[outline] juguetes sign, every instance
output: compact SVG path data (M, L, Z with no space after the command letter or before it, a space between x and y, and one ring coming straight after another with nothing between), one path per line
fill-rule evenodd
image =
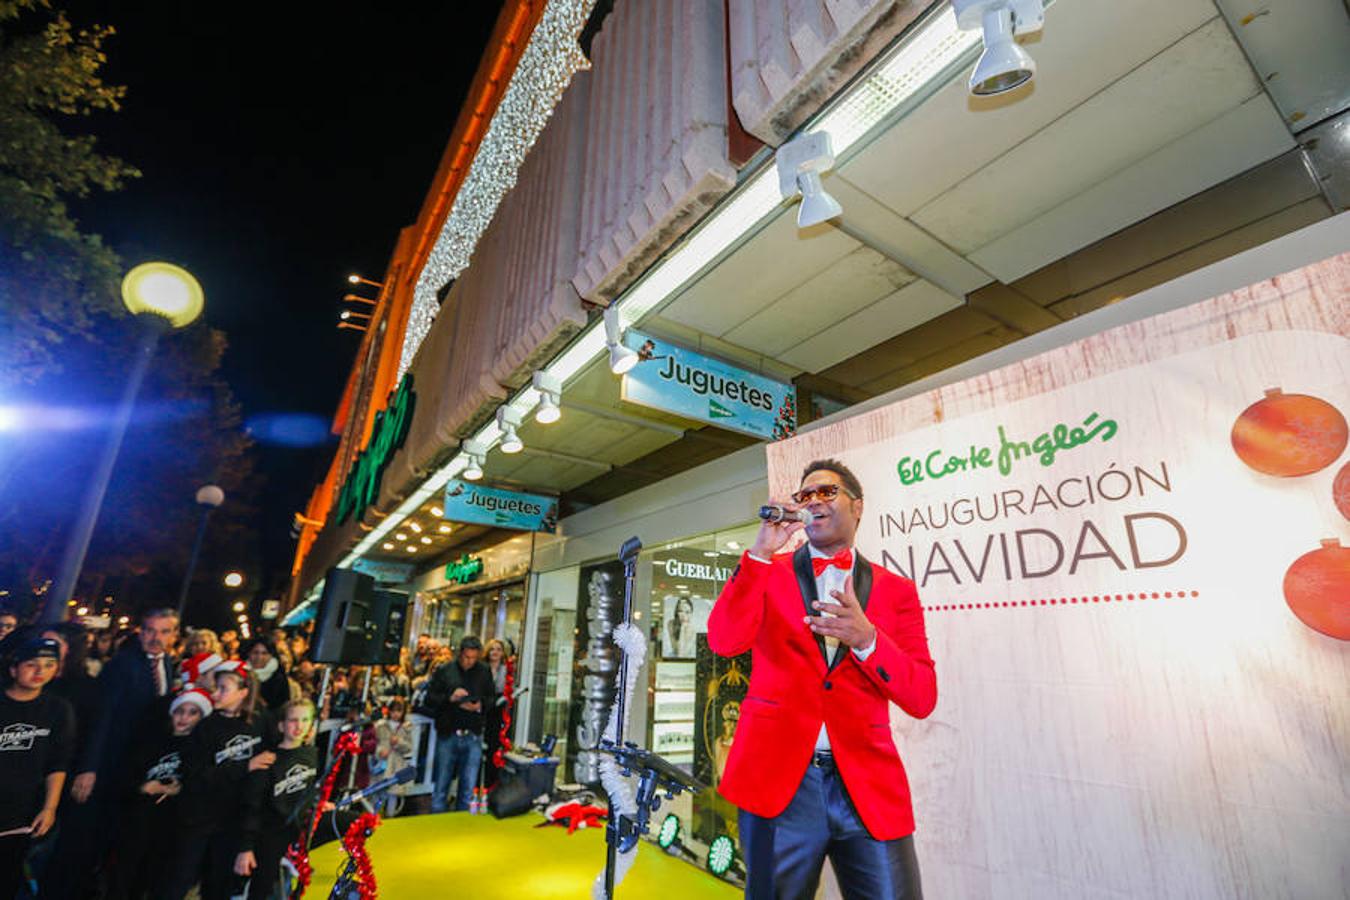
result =
M493 488L454 478L447 483L444 501L444 519L530 531L552 532L556 527L558 514L557 499L549 496Z
M796 395L795 386L630 329L625 335L625 344L638 353L641 361L622 378L621 393L623 400L770 440L779 439L796 431Z

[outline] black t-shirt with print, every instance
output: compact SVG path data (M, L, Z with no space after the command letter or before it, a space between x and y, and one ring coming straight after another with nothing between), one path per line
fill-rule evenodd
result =
M0 832L28 825L41 809L45 796L45 780L49 774L68 770L74 745L74 718L70 705L60 697L44 694L31 701L18 701L0 692Z
M311 744L290 749L276 748L277 759L270 768L250 773L247 785L241 850L253 850L258 834L285 831L298 835L302 828L307 828L315 799L315 785L319 778L317 749Z
M162 732L139 743L132 753L126 791L130 803L153 804L161 811L176 808L178 796L148 795L141 792L142 785L151 781L158 781L164 784L181 783L183 778L184 758L192 739L191 734L180 736L167 732Z
M187 827L237 829L243 801L243 789L248 770L249 760L263 749L259 722L246 723L242 718L213 713L202 720L195 728L183 751L182 764L183 789L179 801L181 824Z

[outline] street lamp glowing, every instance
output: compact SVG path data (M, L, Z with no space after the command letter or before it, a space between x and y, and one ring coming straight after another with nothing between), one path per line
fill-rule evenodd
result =
M232 588L240 587L244 581L244 577L241 572L233 571L225 574L223 581L226 586Z
M233 609L236 613L240 613L244 611L245 607L245 603L242 601L238 601L233 604Z
M186 269L164 262L148 262L135 267L123 278L122 295L125 306L134 314L153 314L168 319L173 327L180 328L189 324L199 316L204 306L204 293L198 281Z

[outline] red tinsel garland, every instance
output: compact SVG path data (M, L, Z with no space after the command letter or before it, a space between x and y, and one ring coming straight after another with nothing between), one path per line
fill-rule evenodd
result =
M356 867L357 887L362 900L377 900L377 884L373 869L373 865L365 845L367 838L379 825L381 821L377 815L368 812L363 814L349 826L342 840L343 845Z
M308 846L311 837L317 829L325 805L329 802L342 759L347 755L360 753L360 737L358 732L352 731L340 735L334 746L334 756L323 784L308 830L302 833L299 840L287 847L286 856L297 870L297 879L291 894L292 900L300 900L311 881L313 870L309 861Z
M514 684L514 673L515 661L514 657L508 657L505 662L506 668L503 695L506 701L503 707L501 718L502 722L499 734L499 746L493 756L493 765L499 769L505 765L504 754L512 748L512 743L508 735L512 719Z

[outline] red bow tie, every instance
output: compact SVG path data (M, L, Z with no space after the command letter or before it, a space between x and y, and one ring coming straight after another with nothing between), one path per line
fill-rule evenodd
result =
M813 557L811 561L814 575L818 578L827 568L834 566L845 572L851 571L853 564L853 555L851 549L845 549L840 551L833 556L827 558Z

